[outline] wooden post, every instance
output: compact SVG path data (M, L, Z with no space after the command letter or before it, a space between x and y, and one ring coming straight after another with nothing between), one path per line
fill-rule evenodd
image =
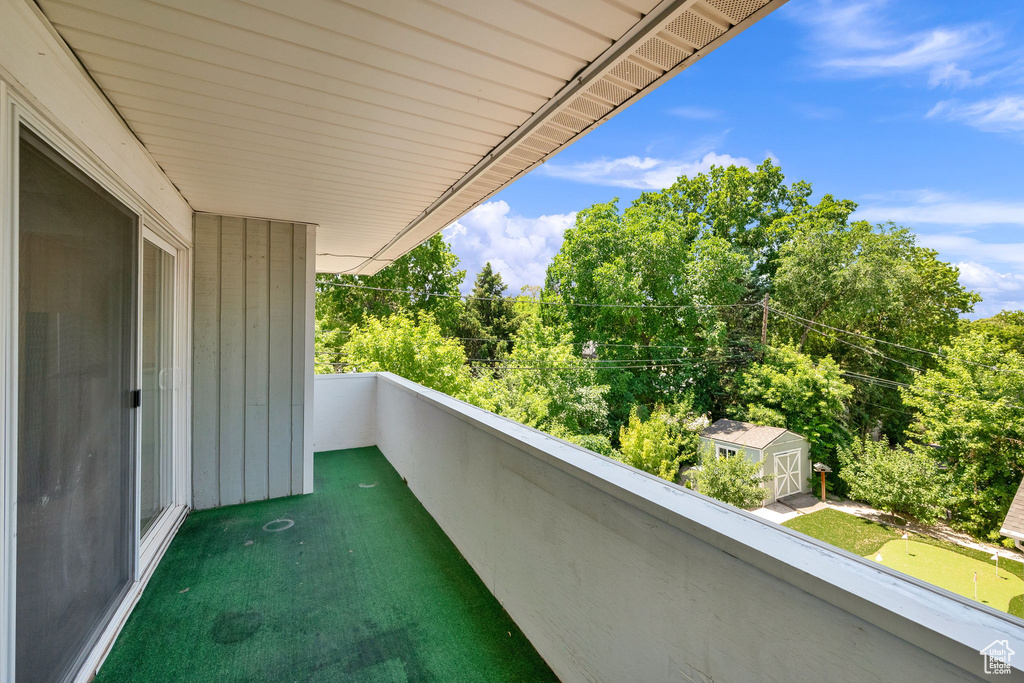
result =
M769 295L766 293L763 300L763 314L762 319L761 342L762 347L766 346L767 340L768 305L769 301Z
M824 504L826 501L826 490L825 473L824 469L820 472L821 478L821 499Z

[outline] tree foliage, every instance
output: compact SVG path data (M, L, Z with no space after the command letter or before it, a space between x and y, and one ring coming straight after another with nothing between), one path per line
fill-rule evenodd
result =
M991 533L998 525L1024 471L1024 313L1007 311L971 324L962 319L980 298L960 285L958 270L918 244L911 230L850 219L857 204L825 194L814 204L808 182L787 183L779 167L767 160L756 168L718 167L641 196L624 209L614 200L581 210L548 268L544 286L523 287L524 296L508 300L504 281L488 262L477 276L472 297L464 306L457 291L466 274L441 236L436 236L372 277L317 276L316 347L317 361L344 361L357 370L389 370L671 480L684 460L696 457L697 433L704 415L734 417L759 424L785 427L808 438L813 457L836 470L835 485L895 511L927 518L937 509L934 471L924 461L950 468L942 477L956 526L976 534ZM740 458L702 458L702 490L746 508L764 498L759 466ZM768 345L760 345L761 299L771 296ZM915 481L917 500L900 499L896 477ZM894 447L863 440L876 433L888 433ZM485 359L471 369L455 337L462 337L470 358ZM596 349L597 363L580 357L583 348Z
M439 233L372 276L318 274L316 281L316 300L317 318L322 321L322 329L328 331L336 329L346 331L369 317L386 318L394 314L404 312L410 313L429 312L445 334L454 336L462 313L462 301L458 298L460 285L466 276L465 270L458 269L459 260Z
M514 337L513 350L493 377L488 366L477 381L477 404L525 424L564 438L585 434L606 435L608 406L605 397L609 387L599 384L594 369L580 355L568 332L546 326L536 312L526 312Z
M655 410L647 421L642 420L635 405L631 411L628 424L620 429L620 455L616 458L633 467L674 482L678 476L679 468L684 456L680 451L682 444L671 423L671 416L663 409Z
M815 357L832 356L845 370L890 380L910 382L914 368L928 363L929 358L904 347L934 348L947 343L958 332L960 315L971 311L979 297L960 286L958 269L936 259L936 252L917 246L914 234L905 228L848 221L857 204L826 195L816 206L809 206L779 221L790 238L781 245L772 299L782 310L814 322L854 332L857 336L820 328L814 333L806 323L785 318L772 318L773 339L796 343L799 350ZM901 437L909 423L897 394L871 384L857 383L850 405L852 421L862 434L878 426L892 435Z
M512 341L508 341L517 328L515 305L511 300L504 298L506 287L500 273L494 271L488 261L477 276L472 295L466 302L460 326L464 346L469 357L481 359L496 359L507 355L511 349Z
M402 312L387 318L370 317L351 329L347 342L342 346L340 355L348 371L363 372L387 371L458 398L470 397L471 378L463 349L458 342L444 337L432 314L423 312L416 316Z
M911 387L903 391L904 402L918 412L914 432L923 443L935 445L935 457L949 468L954 525L976 535L985 535L997 530L1024 475L1024 357L1013 351L1006 351L980 332L967 332L941 351L945 356L937 360L937 367L918 376Z
M340 359L340 350L345 340L341 330L329 326L318 314L315 319L314 352L315 362L314 366L316 374L331 374L341 370Z
M845 403L854 390L842 377L840 368L828 355L816 361L791 346L768 349L763 363L750 364L736 379L736 405L733 409L734 417L762 425L783 427L803 436L810 444L812 457L836 468L836 449L849 442L850 436L845 420Z
M975 321L969 324L969 329L986 334L992 342L998 344L1007 351L1013 351L1024 356L1024 311L1008 311L1004 310L992 317Z
M764 486L774 479L774 475L763 473L763 461L751 461L743 450L735 455L719 457L712 448L705 447L700 451L700 466L694 470L692 476L697 490L703 494L743 509L747 509L761 506L769 495Z
M892 448L886 438L876 442L870 439L861 438L840 449L839 460L843 468L839 475L847 484L850 496L891 514L902 513L927 523L938 519L947 501L946 480L926 446L913 444L905 448L900 446Z
M662 192L646 192L621 213L615 201L592 206L580 212L548 269L546 287L564 303L564 315L577 343L614 344L605 356L631 360L636 367L602 372L602 381L611 386L612 425L624 424L633 403L650 408L659 403L668 403L688 388L695 388L703 410L712 409L720 396L720 379L742 360L734 347L747 348L754 313L728 306L760 295L763 280L769 276L781 240L771 226L795 207L805 204L809 185L786 186L780 169L768 160L754 171L743 167L713 167L709 173L682 178ZM599 306L611 302L627 307Z

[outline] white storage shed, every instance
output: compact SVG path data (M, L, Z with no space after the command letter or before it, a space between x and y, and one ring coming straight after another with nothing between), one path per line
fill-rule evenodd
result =
M774 475L774 479L766 485L770 493L765 502L773 502L780 498L798 493L810 491L809 477L811 473L810 450L808 442L800 435L783 428L764 426L728 419L719 419L705 429L700 436L702 449L708 443L719 456L731 456L742 452L751 461L763 461L763 473Z

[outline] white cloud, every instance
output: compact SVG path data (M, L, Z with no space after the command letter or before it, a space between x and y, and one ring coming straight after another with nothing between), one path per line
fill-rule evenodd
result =
M462 261L461 265L467 269L467 283L470 288L474 278L486 262L490 262L493 269L500 272L505 283L509 286L506 295L517 295L524 285L543 285L547 265L561 246L564 231L575 223L575 213L547 215L534 218L523 217L512 212L505 201L490 201L479 206L444 230L445 238Z
M957 261L967 261L991 264L999 263L1024 269L1024 242L1012 243L986 243L963 235L943 234L918 234L918 244L939 251L944 260Z
M985 226L1002 225L1024 226L1024 202L971 201L929 190L890 192L870 199L875 203L861 205L853 218L875 222L892 221L902 225L929 224L943 227L943 232L931 233L919 228L917 232L917 244L937 251L941 260L955 263L960 270L960 281L962 285L981 294L983 298L971 317L987 317L1005 309L1016 310L1024 306L1024 242L985 242L962 233L974 231Z
M948 85L955 88L961 88L966 87L972 84L977 84L984 78L976 78L972 76L971 72L960 68L954 63L947 63L933 68L929 75L928 85L933 88L944 85Z
M873 222L891 221L900 224L926 223L970 227L1003 224L1024 226L1024 202L1007 202L962 200L940 193L923 190L922 191L894 193L881 197L873 197L874 203L863 203L856 213L856 218Z
M708 152L702 158L687 160L632 156L615 159L602 158L593 161L562 165L547 163L539 168L538 172L551 177L593 184L643 190L659 190L671 185L682 175L690 176L709 171L712 166L739 165L753 169L756 165L746 158Z
M696 120L712 120L719 119L724 115L722 111L705 107L697 106L681 106L670 109L668 113L678 117Z
M885 0L863 0L851 2L819 0L813 7L802 6L800 11L792 10L789 15L812 28L811 37L816 67L830 73L858 77L892 74L928 72L930 86L964 87L988 80L986 76L978 77L960 64L999 48L1000 34L990 24L980 23L933 27L925 30L909 32L901 28L904 22L887 17L887 6L891 4Z
M1012 273L1001 273L985 265L972 261L964 261L956 264L960 271L960 283L965 287L979 293L984 300L975 307L975 316L980 317L988 317L1002 310L1017 310L1024 309L1024 274Z
M927 117L962 122L986 132L1024 132L1024 96L1008 95L970 103L964 103L957 100L940 101L928 112Z

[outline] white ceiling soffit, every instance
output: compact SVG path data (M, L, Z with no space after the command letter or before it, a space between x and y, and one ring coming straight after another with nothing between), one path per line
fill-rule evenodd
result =
M372 275L505 186L785 2L773 0L291 0L37 0L41 8L145 146L196 211L318 224L317 270Z

